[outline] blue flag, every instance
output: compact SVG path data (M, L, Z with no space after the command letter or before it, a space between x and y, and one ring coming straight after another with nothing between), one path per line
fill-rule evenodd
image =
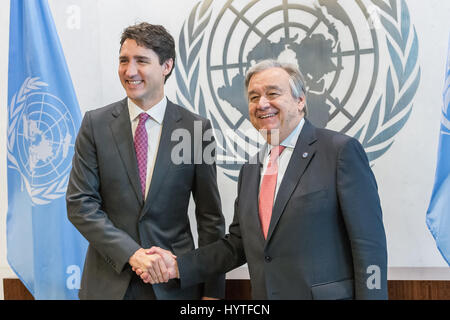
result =
M81 114L65 59L47 1L35 0L30 1L10 0L10 24L8 90L7 170L8 184L7 244L7 258L11 267L36 299L77 299L87 242L67 219L65 196L71 165L75 140L81 121Z
M448 48L443 99L443 105L441 117L442 117L440 128L440 135L435 182L426 220L428 227L435 239L438 249L448 264L450 265L450 36L449 39L449 50Z

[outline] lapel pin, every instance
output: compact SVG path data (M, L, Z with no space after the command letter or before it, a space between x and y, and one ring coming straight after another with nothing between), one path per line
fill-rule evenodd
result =
M302 154L302 158L305 159L308 157L308 153L306 152Z

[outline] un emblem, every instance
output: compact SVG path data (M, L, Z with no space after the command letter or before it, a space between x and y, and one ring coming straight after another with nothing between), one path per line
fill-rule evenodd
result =
M240 1L230 0L215 6L219 1L206 0L197 4L184 24L179 37L179 60L176 75L178 87L177 102L212 120L216 135L219 153L218 165L223 168L226 175L235 180L240 166L249 157L241 155L257 152L258 142L255 136L248 133L252 127L248 119L248 111L244 85L245 72L254 64L264 59L274 59L297 64L305 77L307 94L308 113L307 117L315 126L336 130L357 138L363 145L371 162L382 156L392 145L395 135L405 124L412 110L412 101L420 81L420 68L418 64L418 41L405 1L359 0L355 1L323 0L297 1L290 0Z
M22 182L34 205L43 205L65 195L71 164L71 154L68 149L73 147L76 128L69 110L65 104L57 97L41 89L49 85L36 78L29 77L24 82L20 89L13 97L10 106L7 149L9 167L17 170L21 177Z

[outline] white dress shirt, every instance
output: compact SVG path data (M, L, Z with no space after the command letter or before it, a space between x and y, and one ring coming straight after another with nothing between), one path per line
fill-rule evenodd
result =
M159 145L162 128L162 124L167 104L167 98L164 96L162 100L152 107L147 111L145 111L135 104L128 97L128 107L130 118L133 137L133 142L134 140L135 132L139 122L139 113L145 112L151 117L146 121L145 126L148 137L147 169L145 197L146 197L150 186Z
M276 199L277 194L288 165L295 147L299 136L303 127L305 121L303 117L300 122L290 134L287 138L280 143L281 146L285 146L285 148L278 158L278 168L277 181L274 199ZM269 160L270 152L273 146L266 144L265 149L263 162L263 166L261 170L261 174L260 185L265 172L268 165Z

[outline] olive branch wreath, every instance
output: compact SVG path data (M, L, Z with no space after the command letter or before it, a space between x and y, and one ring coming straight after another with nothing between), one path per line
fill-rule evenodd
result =
M8 116L7 143L7 158L9 162L8 167L17 171L20 175L22 183L22 191L24 186L32 201L33 205L42 205L50 203L53 200L61 197L65 195L67 185L69 177L67 174L62 180L53 183L49 186L35 188L29 181L25 174L22 173L19 163L14 154L14 146L16 142L16 132L19 121L24 110L27 97L32 93L44 87L48 87L48 84L39 80L39 77L27 77L17 93L12 98L10 103Z
M416 68L418 61L418 42L416 30L411 23L408 9L405 0L388 0L389 4L382 0L370 0L379 10L379 19L386 31L386 41L391 63L387 70L386 91L378 99L370 117L369 123L360 128L354 136L361 142L371 162L383 155L392 145L394 141L393 137L401 130L406 123L412 111L412 101L420 81L420 67ZM178 86L177 101L204 117L210 118L215 129L221 128L215 116L205 108L203 89L198 85L199 61L198 55L203 43L206 28L211 18L211 8L212 0L206 0L197 3L190 13L188 21L184 23L179 38L179 58L181 66L176 69L176 78ZM226 165L227 169L238 170L241 165ZM218 144L217 147L223 150L231 150ZM236 181L236 177L226 174L226 175ZM384 112L382 112L381 104L384 104ZM233 147L240 149L239 145Z
M372 112L368 125L363 127L356 133L354 137L360 140L366 151L369 161L373 161L383 155L392 145L394 141L393 138L405 125L411 113L413 106L411 102L417 90L420 80L420 66L414 76L414 72L418 63L418 42L417 33L411 23L408 9L405 1L389 0L389 5L381 0L371 0L380 10L379 18L386 31L386 41L388 50L391 60L391 64L388 68L387 74L385 96L381 95L378 100ZM377 150L369 151L366 149L373 149L383 144L385 145ZM382 118L381 107L384 101L384 115ZM365 130L364 138L360 135ZM398 4L400 4L400 10L398 10ZM412 44L408 48L408 43Z
M184 23L179 38L179 61L181 61L181 67L175 68L176 79L180 93L184 98L188 104L189 108L203 117L207 117L207 111L205 105L204 96L202 88L198 86L199 65L199 59L196 59L203 43L205 30L211 18L211 12L210 8L213 0L205 0L200 8L200 2L195 6L191 12L188 20L188 24ZM195 100L197 93L197 89L199 89L199 101L195 104ZM179 104L183 104L178 93L177 94L177 100ZM198 104L198 108L194 107Z

